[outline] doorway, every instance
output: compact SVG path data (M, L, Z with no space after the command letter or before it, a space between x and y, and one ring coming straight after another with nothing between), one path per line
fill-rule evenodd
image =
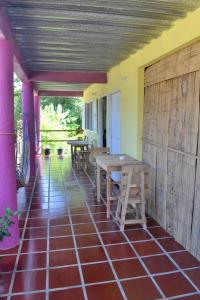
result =
M107 98L106 96L101 98L100 97L98 104L99 102L99 108L98 106L99 114L99 121L98 119L99 127L98 125L99 131L99 146L102 147L107 147Z

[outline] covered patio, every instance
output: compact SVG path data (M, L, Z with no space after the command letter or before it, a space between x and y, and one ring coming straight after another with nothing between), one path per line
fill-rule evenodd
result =
M124 299L144 300L159 299L200 299L200 199L199 195L200 83L200 1L169 1L165 0L147 1L132 0L88 1L46 1L0 0L0 217L6 208L21 210L21 217L13 216L14 224L9 228L11 235L0 241L1 274L0 299L32 299L36 300L69 299L101 300ZM93 191L96 186L96 174L90 169L79 168L71 162L70 156L45 158L41 156L40 102L43 96L83 97L82 126L87 142L95 147L109 147L111 155L129 156L150 166L150 196L146 205L147 230L138 224L125 226L125 231L121 230L115 217L116 201L112 202L110 219L107 214L108 200L103 186L97 198ZM14 71L22 82L22 120L24 137L28 130L30 155L27 162L30 167L30 183L16 192L16 174L13 81Z
M55 157L49 159L38 159L39 167L36 173L36 177L27 188L20 189L18 195L19 207L23 212L19 222L21 239L19 246L6 251L0 252L3 257L4 284L1 299L56 299L140 299L199 299L200 263L178 243L151 217L147 215L147 231L144 231L140 225L128 226L124 233L120 231L114 217L115 204L112 209L113 213L109 221L106 215L106 206L103 200L99 203L94 199L93 188L93 174L90 175L72 168L70 157L60 160Z

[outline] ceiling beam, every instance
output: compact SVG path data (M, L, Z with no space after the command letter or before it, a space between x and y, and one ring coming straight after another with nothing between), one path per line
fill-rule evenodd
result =
M4 11L4 8L1 4L0 9L0 39L6 39L10 41L12 48L14 59L14 70L18 77L24 82L28 81L28 72L24 58L21 53L15 41L9 21Z
M31 71L30 74L29 78L31 81L38 82L42 82L44 81L49 82L70 83L107 83L107 74L106 72L76 71L65 71L61 72L47 71Z
M42 91L43 90L39 91L38 90L38 95L40 96L57 97L83 97L83 92L81 91L46 91L48 90Z

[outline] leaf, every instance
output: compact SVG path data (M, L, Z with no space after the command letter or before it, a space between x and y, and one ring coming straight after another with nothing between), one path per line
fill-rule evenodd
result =
M11 234L8 229L9 229L10 226L14 224L14 222L15 221L11 220L12 216L17 215L19 215L19 211L15 210L17 211L11 212L13 211L9 208L5 208L4 211L5 211L4 215L0 217L0 241L2 241L4 237L10 237L11 235Z
M9 208L5 208L5 212L6 216L12 216L12 212Z

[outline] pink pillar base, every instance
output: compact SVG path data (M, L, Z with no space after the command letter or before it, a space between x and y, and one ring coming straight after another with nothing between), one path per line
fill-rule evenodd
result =
M19 235L18 231L15 230L16 226L18 226L18 217L16 216L14 216L11 220L16 224L12 225L11 224L9 231L11 235L11 237L6 237L2 240L4 241L0 241L0 250L7 250L15 247L19 245Z
M11 209L13 211L17 211L16 184L16 165L15 161L14 142L14 135L10 134L11 135L0 135L0 164L1 168L0 173L0 216L4 215L4 209L7 208ZM11 237L5 237L0 243L0 249L6 249L15 247L19 242L19 232L18 228L19 228L18 216L15 216L11 219L15 222L9 229L10 234L11 232Z

